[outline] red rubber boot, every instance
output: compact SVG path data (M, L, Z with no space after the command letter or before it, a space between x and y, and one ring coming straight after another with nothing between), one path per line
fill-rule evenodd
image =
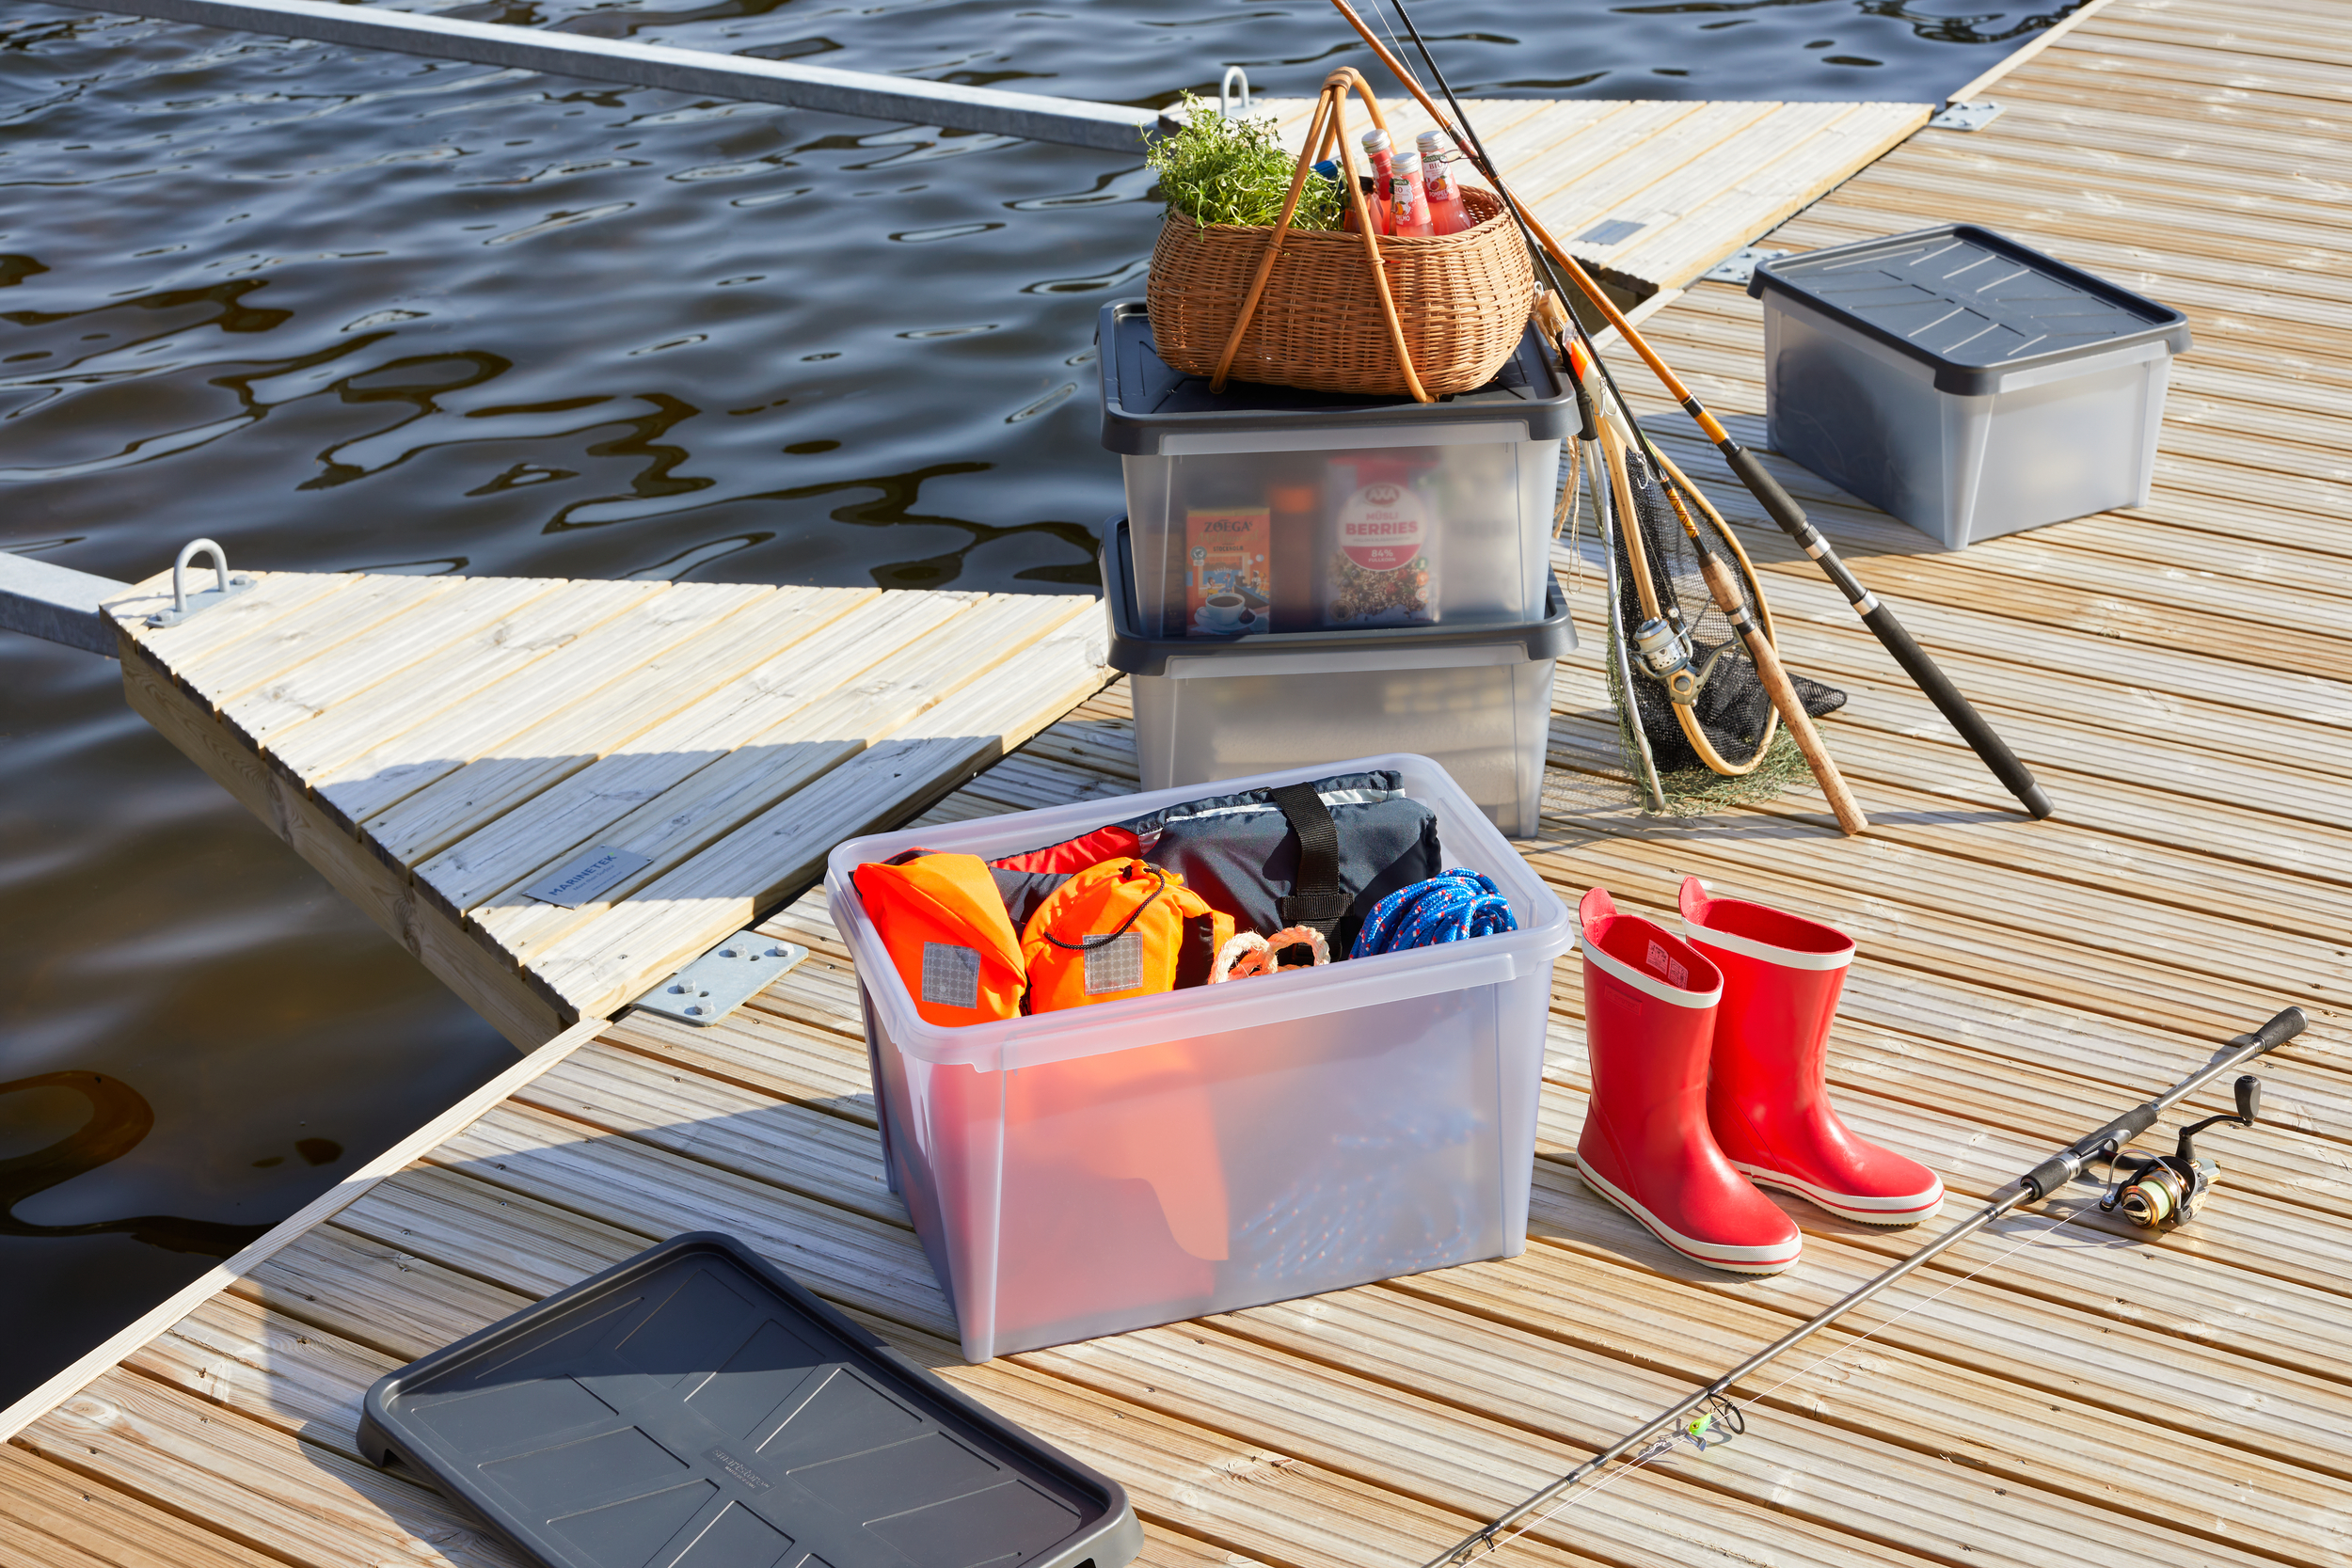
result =
M1893 1227L1915 1224L1938 1211L1945 1194L1940 1180L1927 1166L1854 1135L1839 1119L1825 1092L1826 1043L1855 943L1836 928L1752 902L1711 897L1697 878L1687 878L1678 897L1687 937L1705 952L1724 976L1708 1100L1709 1121L1716 1139L1734 1167L1758 1183L1790 1191L1836 1213L1865 1224Z
M1722 986L1717 970L1700 951L1649 920L1617 912L1609 893L1596 887L1581 901L1585 1015L1592 1093L1577 1152L1582 1180L1682 1255L1718 1268L1752 1274L1778 1273L1796 1261L1802 1242L1796 1226L1728 1164L1708 1127L1707 1105L1709 1049Z

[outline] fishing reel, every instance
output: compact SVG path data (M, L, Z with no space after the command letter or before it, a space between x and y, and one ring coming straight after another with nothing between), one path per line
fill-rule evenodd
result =
M2247 1073L2234 1082L2236 1111L2211 1117L2180 1130L2175 1151L2169 1155L2111 1155L2109 1164L2116 1179L2108 1195L2098 1206L2103 1213L2120 1211L2135 1226L2159 1231L2169 1230L2190 1220L2218 1177L2217 1163L2197 1155L2192 1140L2210 1127L2228 1122L2249 1128L2256 1122L2261 1103L2261 1080Z
M1694 704L1703 686L1731 645L1728 641L1716 647L1694 669L1690 639L1661 618L1652 618L1643 622L1635 630L1634 641L1638 668L1665 687L1670 701L1681 706Z

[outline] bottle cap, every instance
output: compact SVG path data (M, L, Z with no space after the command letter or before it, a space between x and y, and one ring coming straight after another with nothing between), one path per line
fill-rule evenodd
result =
M1364 132L1359 138L1364 149L1368 153L1387 150L1391 144L1391 135L1385 128L1375 127Z
M1418 152L1407 150L1394 154L1391 166L1393 175L1403 177L1420 171L1422 159Z
M1432 130L1420 133L1416 139L1421 155L1425 158L1434 159L1441 157L1443 152L1443 138L1439 132Z

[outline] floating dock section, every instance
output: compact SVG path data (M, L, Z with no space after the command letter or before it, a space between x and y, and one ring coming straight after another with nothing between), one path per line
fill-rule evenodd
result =
M834 843L902 817L1001 756L1103 685L1106 631L1091 597L359 574L255 574L252 586L172 627L146 624L172 602L168 573L113 604L130 704L521 1049L538 1045L576 1022L608 1017L811 879Z
M1824 728L1874 826L1846 841L1810 794L1681 824L1627 809L1597 659L1563 662L1537 866L1568 897L1604 882L1630 908L1664 911L1680 874L1843 924L1861 944L1831 1055L1837 1103L1857 1129L1935 1165L1964 1211L2056 1146L2204 1063L2217 1044L2294 1002L2313 1026L2265 1063L2265 1124L2217 1146L2223 1183L2197 1226L2151 1243L2099 1218L2087 1182L1974 1239L1752 1386L1746 1435L1602 1481L1492 1560L1499 1568L1674 1568L1729 1561L1850 1568L2124 1561L2241 1568L2352 1562L2352 1039L2345 1034L2352 901L2352 556L2341 452L2352 447L2352 231L2328 196L2352 183L2344 126L2352 12L2327 3L2118 0L2001 84L2002 118L1976 134L1926 131L1771 237L1790 249L1955 219L1983 222L2189 311L2199 346L2178 362L2153 503L1948 553L1782 464L1775 469L2048 785L2058 816L2027 823L1820 578L1677 432L1672 454L1733 515L1768 577L1788 660L1852 694ZM1571 1157L1586 1093L1575 960L1559 971L1527 1255L964 1367L946 1302L882 1175L853 972L817 894L763 925L812 957L740 1012L709 1028L595 1012L861 821L886 769L918 766L938 820L1120 793L1136 785L1125 689L1104 689L973 776L1092 675L1084 601L914 600L739 590L270 578L276 625L340 640L306 661L340 693L384 659L380 725L262 657L193 657L139 634L125 666L141 708L298 842L329 843L406 928L476 951L515 920L509 993L588 1019L0 1420L0 1563L8 1568L516 1568L437 1496L357 1457L357 1401L374 1376L682 1229L725 1228L985 1402L1120 1480L1147 1522L1149 1568L1366 1568L1416 1563L1916 1245L1791 1204L1807 1231L1802 1263L1761 1282L1686 1266L1580 1186ZM803 746L849 753L787 792L658 843L662 863L591 916L540 912L508 896L576 851L671 822L716 768L790 779ZM934 698L885 728L814 723L782 736L657 726L722 691L810 666L824 648L840 674L791 711L819 714L856 679ZM1755 440L1760 311L1740 290L1702 282L1649 323L1657 346ZM478 686L404 724L439 650L463 644L534 691L582 681L531 741L473 729ZM469 882L450 856L599 768L623 784L583 821ZM584 721L656 697L592 683L574 649L605 638L696 675L697 695L620 736ZM850 625L943 614L890 643L852 675ZM884 676L946 642L995 668ZM706 759L683 779L637 779L667 755ZM391 654L389 627L438 628ZM563 773L531 792L506 768Z

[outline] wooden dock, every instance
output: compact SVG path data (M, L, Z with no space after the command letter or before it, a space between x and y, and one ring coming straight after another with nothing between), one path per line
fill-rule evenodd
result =
M173 628L144 625L171 596L168 572L115 604L129 702L521 1049L536 1046L580 1020L606 1018L806 882L834 843L898 818L995 760L1101 686L1106 632L1091 597L347 574L256 574L256 586ZM642 857L645 863L575 908L535 899L524 891L601 847Z
M1763 527L1742 530L1768 576L1788 659L1852 694L1827 732L1874 826L1846 841L1810 794L1689 823L1643 819L1624 806L1585 583L1586 653L1561 667L1538 868L1566 895L1601 881L1636 909L1663 910L1681 873L1844 924L1862 942L1832 1057L1840 1107L1867 1133L1921 1155L1970 1206L2049 1148L2205 1061L2216 1042L2296 1002L2313 1029L2269 1061L2266 1125L2216 1144L2225 1185L2199 1225L2151 1245L2091 1216L2087 1185L1956 1249L1886 1301L1756 1383L1747 1435L1625 1474L1504 1550L1497 1568L1739 1563L2038 1568L2071 1560L2227 1565L2352 1563L2352 1042L2345 1030L2352 916L2352 322L2342 303L2352 12L2320 0L2118 0L2002 84L2008 113L1982 133L1922 133L1772 237L1791 249L1951 219L1979 220L2187 310L2199 346L2177 365L2153 503L1948 553L1782 464L1776 470L2042 777L2060 815L2026 824L1810 567ZM817 894L762 927L810 945L811 959L723 1025L696 1030L639 1013L575 1029L0 1420L0 1568L513 1568L437 1496L358 1460L355 1402L373 1377L679 1229L727 1228L974 1394L1122 1481L1146 1518L1150 1568L1410 1565L1916 1244L1791 1204L1807 1235L1800 1266L1765 1281L1685 1267L1579 1186L1570 1154L1585 1094L1576 967L1559 972L1527 1255L965 1368L944 1301L881 1170L854 976ZM1113 685L938 802L939 821L1119 793L1136 784L1126 691ZM1740 291L1702 283L1649 321L1653 340L1710 403L1759 436L1759 310ZM358 770L271 761L236 740L215 773L300 842L397 808L328 805L336 781L468 750L420 739ZM234 741L246 699L200 702L134 649L125 674L151 718L214 709L181 743ZM971 748L940 783L1018 737L1018 724L936 720ZM1677 457L1739 521L1755 515L1663 414ZM589 743L484 739L469 756L580 757ZM365 579L309 579L327 592L427 593ZM417 838L411 888L447 845Z
M1553 235L1595 275L1621 291L1620 307L1660 309L1707 270L1864 167L1921 128L1934 110L1929 103L1471 99L1462 104L1466 115L1518 197ZM1274 115L1284 139L1295 148L1306 134L1315 100L1267 100L1252 110ZM1435 124L1410 98L1383 99L1382 111L1402 148ZM1359 101L1350 99L1346 123L1359 134L1370 125Z

